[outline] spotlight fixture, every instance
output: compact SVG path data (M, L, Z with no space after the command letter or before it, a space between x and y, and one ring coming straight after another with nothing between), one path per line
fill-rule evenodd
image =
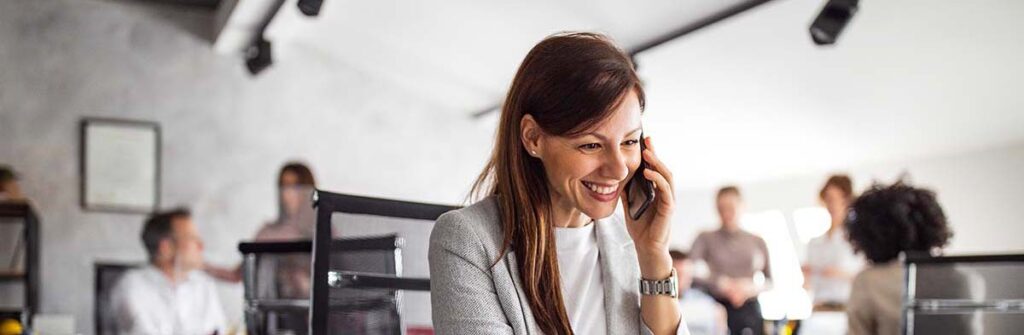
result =
M271 43L261 37L254 44L250 46L246 52L246 65L249 71L252 75L256 75L266 69L272 64L271 49Z
M316 16L319 14L323 1L324 0L298 0L297 5L300 11L307 16Z
M813 42L818 45L829 45L834 44L844 28L848 23L858 9L858 0L828 0L821 12L815 19L809 29Z

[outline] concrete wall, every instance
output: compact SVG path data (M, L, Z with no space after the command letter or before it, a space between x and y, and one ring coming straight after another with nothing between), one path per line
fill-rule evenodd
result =
M86 115L159 121L163 132L163 170L161 196L163 206L191 205L211 261L227 264L239 262L236 242L251 237L260 225L276 216L275 180L278 167L287 160L298 159L310 162L323 188L344 192L443 203L460 203L487 155L494 122L469 119L467 111L451 111L439 103L418 98L351 68L299 52L254 79L247 74L240 59L214 54L208 40L213 13L136 1L76 0L0 0L0 161L23 173L22 189L33 199L42 216L42 313L74 314L78 332L92 333L93 263L98 260L142 260L145 252L138 238L143 216L82 211L79 206L78 121ZM236 285L223 285L223 299L231 323L241 323L241 288Z

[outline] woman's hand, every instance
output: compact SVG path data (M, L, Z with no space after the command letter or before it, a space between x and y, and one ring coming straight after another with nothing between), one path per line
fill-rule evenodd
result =
M634 242L640 263L641 272L643 277L649 279L663 279L669 276L672 265L668 250L671 228L671 217L675 206L672 174L664 164L656 155L651 137L644 138L646 149L642 152L642 156L648 167L643 172L645 178L653 182L655 189L655 197L654 201L644 214L637 220L633 220L630 216L626 214L626 221L627 229ZM624 191L621 198L624 207L629 205Z
M671 217L674 207L674 195L671 173L657 157L650 137L644 139L647 148L641 153L648 166L643 176L654 183L655 189L655 200L638 220L634 220L626 214L627 229L634 242L638 258L641 277L648 280L662 280L670 277L672 270L672 261L668 251L671 227ZM678 302L673 297L666 295L642 295L640 304L642 321L655 334L677 334L682 326ZM623 207L628 206L627 198L624 193L622 197Z

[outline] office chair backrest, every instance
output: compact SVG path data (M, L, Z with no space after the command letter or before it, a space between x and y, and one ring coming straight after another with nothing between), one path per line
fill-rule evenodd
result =
M94 318L95 330L96 334L101 335L113 334L116 332L114 314L112 316L110 296L111 292L123 275L130 270L142 266L136 263L94 263L95 273Z
M455 207L344 195L321 191L316 191L317 223L314 245L313 267L314 275L311 323L312 334L331 334L340 331L361 334L403 334L405 320L410 319L412 324L429 326L429 293L424 291L406 296L400 291L423 289L418 286L403 285L402 280L417 276L421 282L429 276L426 253L430 230L437 217ZM331 287L326 280L329 274L342 274L360 273L396 277L397 281L389 280L396 286L364 286L366 282L352 281ZM336 241L331 238L337 235L345 238Z
M904 334L947 334L951 335L970 334L1000 334L1019 333L1024 326L1024 255L998 255L931 257L927 255L912 255L907 257L904 296L904 311L903 320Z

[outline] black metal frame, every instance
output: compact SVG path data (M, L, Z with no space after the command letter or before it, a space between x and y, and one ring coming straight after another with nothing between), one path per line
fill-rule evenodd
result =
M313 335L327 334L329 291L333 284L349 287L365 287L403 289L421 289L425 286L429 291L429 279L415 278L404 278L375 274L364 274L349 272L331 272L329 266L330 252L333 247L331 221L333 213L359 214L423 220L435 220L444 213L459 208L452 206L419 203L341 194L318 190L313 193L313 203L317 212L316 228L313 243L313 262L312 299L310 313L310 330ZM332 245L332 248L325 248L324 245ZM400 244L392 247L400 249Z
M262 312L294 310L308 310L309 306L308 301L292 299L278 299L271 301L258 299L256 286L257 254L264 253L276 254L297 253L312 253L312 241L288 241L286 242L243 242L238 244L238 249L243 255L243 263L242 267L243 275L244 298L245 304L243 313L249 333L257 335L263 334L262 326L266 320L261 317Z
M24 285L24 304L19 316L22 325L31 326L32 317L38 310L38 296L40 280L39 263L40 250L39 220L34 210L28 203L18 202L5 202L0 204L0 217L7 218L21 218L24 225L23 234L25 250L25 267L23 273L0 275L0 281L22 281Z
M934 256L924 253L906 254L904 261L904 283L903 302L901 322L901 334L906 335L914 334L913 325L914 314L942 313L972 311L993 311L1003 313L1011 312L1016 313L1024 313L1024 300L1016 299L977 302L947 299L932 299L920 300L916 298L916 266L920 264L995 263L1024 263L1024 254L976 255L944 256Z
M937 257L924 254L913 255L907 255L905 262L908 264L929 264L952 263L983 263L1006 262L1020 262L1024 263L1024 254L1012 254L990 255L971 255L943 256Z
M159 123L148 121L90 117L81 119L80 126L79 152L80 206L86 211L119 212L119 213L146 214L151 212L159 207L160 201L162 170L162 133ZM89 126L94 124L105 124L152 129L156 135L155 147L155 164L153 208L144 208L104 204L89 204L87 200L87 168L88 132Z

